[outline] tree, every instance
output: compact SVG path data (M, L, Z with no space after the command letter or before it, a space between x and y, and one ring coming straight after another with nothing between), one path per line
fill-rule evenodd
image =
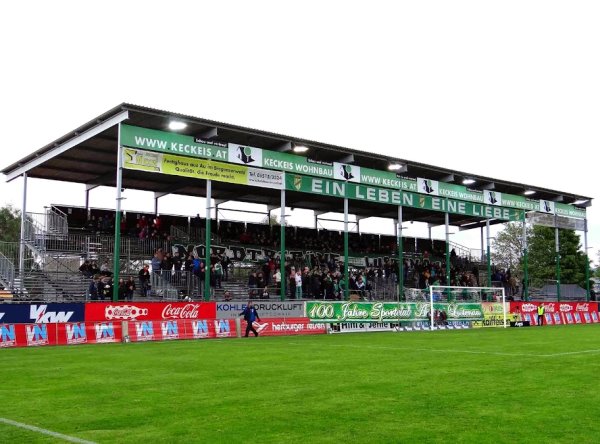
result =
M513 274L522 277L523 232L521 223L516 222L506 224L505 228L493 239L491 249L491 258L493 263L500 268L510 269ZM531 235L531 228L527 227L527 233L528 239Z
M19 210L13 208L13 207L9 205L4 207L0 208L0 242L19 242L20 236L21 214Z
M529 268L533 286L539 286L548 280L556 280L555 228L541 226L534 226L529 243ZM585 278L586 256L581 250L580 237L572 230L559 229L561 277L561 283L568 283L577 284L585 288L586 286Z

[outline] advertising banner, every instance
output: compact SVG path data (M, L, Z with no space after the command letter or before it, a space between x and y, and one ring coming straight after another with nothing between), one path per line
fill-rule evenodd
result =
M131 321L154 320L200 319L216 319L216 304L213 302L194 302L190 303L176 302L172 303L156 302L132 302L128 303L100 302L85 303L85 321L121 321L126 320Z
M282 189L283 185L283 172L253 168L241 165L237 165L204 159L195 159L187 157L168 154L162 154L127 148L123 152L123 165L125 169L146 171L184 177L203 179L267 188Z
M493 327L504 327L504 312L502 303L487 302L483 302L482 305L484 316L483 320L477 320L472 322L472 328ZM506 317L507 325L511 318L509 310L510 310L509 303L503 304L506 308Z
M529 199L524 196L493 192L484 192L467 188L463 185L434 181L425 178L413 179L404 177L393 172L343 164L315 160L302 156L231 143L220 143L198 139L185 135L121 124L121 141L124 146L172 155L180 155L200 159L209 159L260 168L311 176L326 179L362 184L435 196L451 198L469 202L507 207L522 210L548 212L543 201ZM564 216L582 218L586 218L586 211L568 204L555 203L552 212ZM144 166L151 172L155 167L151 160L151 165Z
M92 323L78 322L76 323L36 324L0 324L0 348L11 347L58 345L70 345L90 343L108 343L121 342L122 338L121 326L121 322L102 322Z
M276 336L299 335L306 335L323 334L327 332L327 327L325 323L313 323L308 319L304 317L298 317L296 318L268 318L270 319L261 318L261 322L255 321L253 324L254 327L261 336ZM242 319L241 326L241 334L244 335L246 330L247 322ZM254 335L251 331L249 335Z
M598 312L598 302L542 302L545 309L544 321L548 325L577 324L599 323ZM537 325L537 317L539 302L510 302L510 318L514 321L523 320L528 321L533 325Z
M50 303L46 304L0 304L0 321L8 323L58 323L79 322L84 321L84 315L85 307L83 303Z
M385 204L400 205L408 207L425 209L435 211L486 218L491 218L514 221L519 221L523 219L523 212L519 210L506 208L493 205L486 205L482 203L466 202L453 199L438 197L434 195L423 195L408 191L392 190L366 185L317 178L306 176L287 174L285 180L286 190L295 191L360 200L370 201Z
M298 318L304 316L304 302L269 302L253 301L253 304L261 318ZM241 312L246 308L247 302L235 301L229 302L216 302L217 319L233 319L239 317Z
M430 303L392 303L370 302L312 302L305 302L305 314L311 321L324 322L375 322L379 323L422 320L427 321L430 317ZM442 310L446 312L448 321L473 320L483 320L483 310L480 303L434 303L434 310Z

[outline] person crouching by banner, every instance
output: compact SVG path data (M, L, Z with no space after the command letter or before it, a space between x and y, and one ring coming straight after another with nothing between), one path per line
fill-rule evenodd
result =
M541 302L537 309L538 319L538 326L542 326L543 325L545 310L545 308L544 306Z
M252 331L257 338L258 333L253 325L254 321L258 320L259 322L261 321L256 309L253 305L253 301L249 300L247 305L243 311L240 314L244 319L247 323L245 334L245 338L249 336L249 332Z

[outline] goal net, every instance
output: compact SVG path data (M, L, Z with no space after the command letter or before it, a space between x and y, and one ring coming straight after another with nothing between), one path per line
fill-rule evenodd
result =
M502 325L507 328L507 309L504 288L500 287L470 287L448 286L429 286L429 308L430 328L433 330L437 328L445 328L449 322L460 322L465 321L485 323L486 316L502 316Z

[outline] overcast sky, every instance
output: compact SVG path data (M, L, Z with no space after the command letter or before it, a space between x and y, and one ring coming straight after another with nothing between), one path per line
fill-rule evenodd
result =
M295 3L276 1L164 2L160 1L105 1L96 3L76 1L0 2L0 38L2 45L0 122L2 126L1 165L5 167L123 101L353 148L597 198L600 162L594 159L600 145L600 1L374 1L364 2L304 1ZM31 180L28 209L38 211L51 203L83 204L83 186ZM600 244L600 201L589 209L589 243L594 260ZM201 201L162 198L160 212L194 214ZM0 204L21 204L21 180L0 184ZM152 195L127 191L126 208L153 211ZM100 189L92 192L92 206L113 206L114 191ZM455 235L454 240L479 248L479 231ZM443 229L437 228L433 236L443 236Z

